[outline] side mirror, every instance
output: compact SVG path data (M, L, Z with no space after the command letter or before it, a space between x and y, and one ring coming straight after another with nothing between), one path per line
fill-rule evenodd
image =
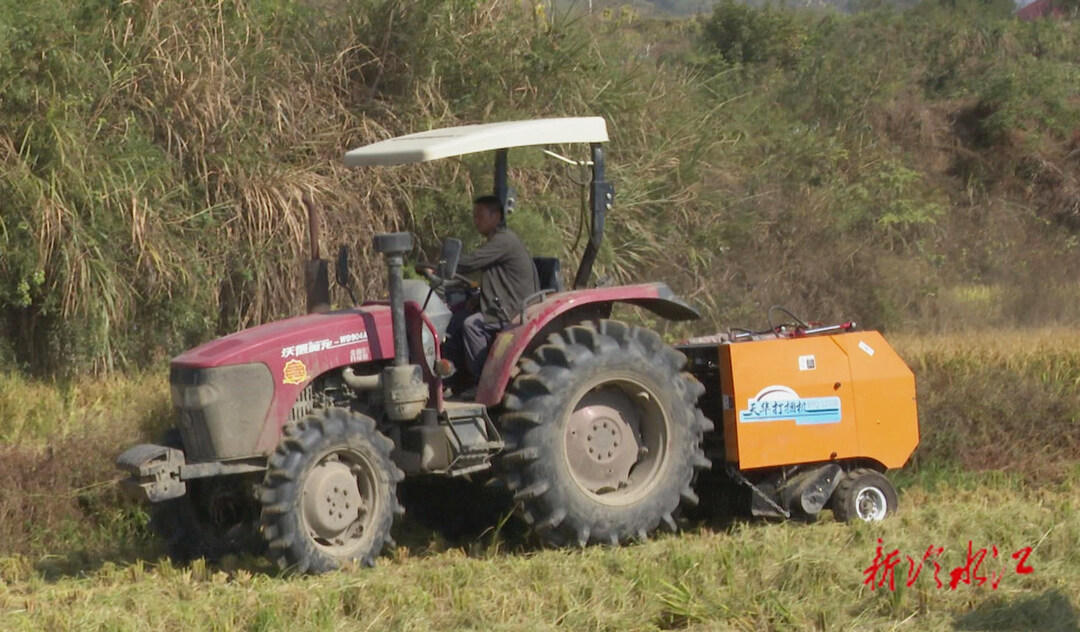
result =
M349 250L347 245L340 246L336 263L336 281L338 285L348 288L350 285Z
M438 272L438 276L445 280L450 280L454 278L458 266L462 248L462 243L459 239L453 238L448 238L443 243L439 264Z

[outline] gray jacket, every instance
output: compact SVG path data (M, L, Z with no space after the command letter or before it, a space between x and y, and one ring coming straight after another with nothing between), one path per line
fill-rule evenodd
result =
M460 260L458 270L465 274L482 271L480 295L480 309L486 321L492 323L514 318L519 312L525 298L539 291L539 280L532 257L518 236L508 228L500 226L478 250Z

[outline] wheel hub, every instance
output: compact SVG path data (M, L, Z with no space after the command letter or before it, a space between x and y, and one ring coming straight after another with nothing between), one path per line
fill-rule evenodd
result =
M304 516L309 529L316 538L336 544L342 543L335 541L354 523L359 519L364 509L362 496L355 476L348 466L338 461L327 461L320 464L311 471L305 484L303 504Z
M880 521L884 518L888 508L886 499L882 491L874 487L866 487L857 494L855 502L856 513L861 520L868 521Z
M641 449L638 438L639 414L629 397L619 389L600 389L585 396L572 414L566 428L566 445L570 468L573 475L585 488L594 493L615 491L628 485L630 481L630 472L637 461Z

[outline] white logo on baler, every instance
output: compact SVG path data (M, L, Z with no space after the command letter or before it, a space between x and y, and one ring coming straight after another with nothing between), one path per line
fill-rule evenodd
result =
M841 419L841 399L836 396L801 398L792 388L782 385L773 385L761 389L756 396L748 399L747 409L738 411L738 422L749 423L780 421L795 421L796 425L810 425L839 423Z

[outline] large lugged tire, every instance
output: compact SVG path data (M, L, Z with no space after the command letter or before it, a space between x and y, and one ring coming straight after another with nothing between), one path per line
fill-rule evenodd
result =
M882 520L895 512L898 505L898 497L895 489L889 480L881 473L871 469L861 468L852 471L845 475L834 492L831 502L835 518L842 522L862 521L873 522Z
M691 488L697 469L711 466L701 448L702 434L713 428L694 403L705 388L689 374L681 372L687 359L665 343L654 332L608 319L570 327L552 336L519 364L521 372L509 388L501 421L508 451L501 460L502 478L514 497L523 520L552 545L595 542L617 544L633 538L644 539L661 525L677 531L675 517L681 503L697 504L697 497Z
M401 514L396 495L396 485L404 476L389 458L394 443L377 431L371 418L338 407L314 412L301 421L293 432L285 436L271 457L260 495L262 506L261 520L263 537L269 542L269 557L282 568L299 572L320 573L332 570L352 560L371 567L384 547L392 544L390 533L395 517Z
M185 496L150 505L150 525L152 531L163 539L170 558L183 564L199 558L216 561L228 554L247 554L261 555L265 550L265 543L258 533L259 505L251 492L257 480L247 475L188 480ZM161 443L167 447L184 449L179 431L174 428L165 434Z

